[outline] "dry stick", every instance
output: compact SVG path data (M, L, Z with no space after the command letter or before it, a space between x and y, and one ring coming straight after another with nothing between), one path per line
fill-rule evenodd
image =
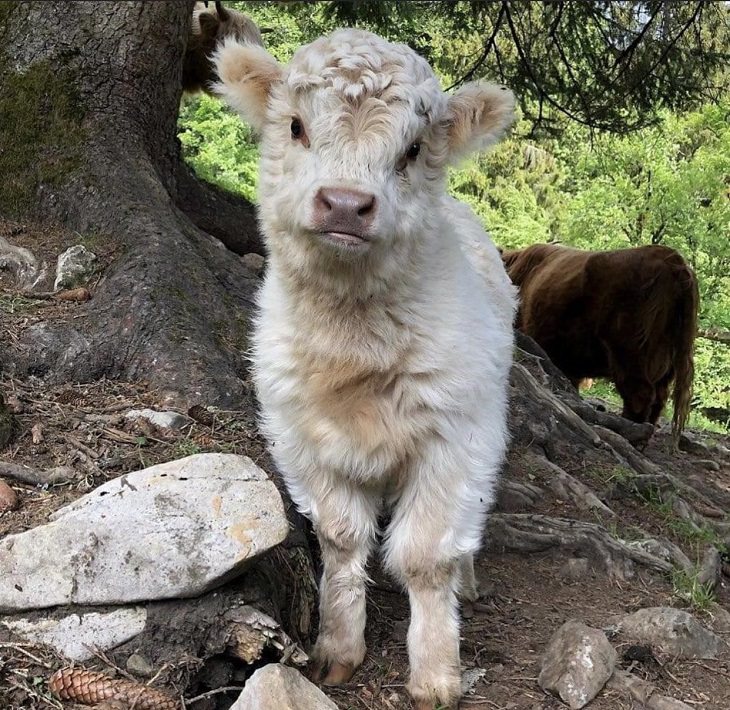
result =
M186 699L185 703L191 704L199 701L208 697L226 692L235 691L239 691L243 690L243 686L229 686L223 687L213 690L209 691L189 699Z
M77 473L71 468L62 466L44 471L8 461L0 461L0 477L11 478L18 481L34 485L50 485L58 483L68 483L78 478Z
M75 447L87 455L93 460L97 460L100 456L98 453L80 441L75 437L67 433L63 433L61 436L66 442Z

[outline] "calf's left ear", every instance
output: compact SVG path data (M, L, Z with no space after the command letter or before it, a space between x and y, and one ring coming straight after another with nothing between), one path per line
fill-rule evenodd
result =
M465 85L449 97L446 121L447 123L449 152L451 159L455 161L471 153L482 151L497 142L514 120L515 99L513 93L505 87L489 83L475 82Z
M220 96L249 123L258 131L264 122L272 85L281 80L283 69L281 64L262 47L254 44L242 44L231 38L227 38L214 53L212 57L220 81L214 85L214 91Z

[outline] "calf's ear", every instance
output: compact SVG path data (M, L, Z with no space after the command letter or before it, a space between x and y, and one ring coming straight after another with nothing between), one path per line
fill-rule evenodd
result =
M488 83L475 82L466 84L448 98L447 122L449 153L452 161L456 161L469 154L483 150L496 143L513 121L515 101L513 93L505 87Z
M273 85L282 79L283 66L262 47L250 44L241 44L231 37L221 44L212 57L219 80L212 88L220 96L249 123L258 131L264 123L269 96Z

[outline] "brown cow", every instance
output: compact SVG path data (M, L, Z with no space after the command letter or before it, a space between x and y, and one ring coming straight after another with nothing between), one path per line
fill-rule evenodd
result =
M224 7L218 0L213 7L208 7L208 2L196 2L193 11L192 22L183 63L182 89L189 94L201 91L211 94L211 86L217 79L211 58L213 52L226 38L231 37L242 43L254 44L264 46L259 28L249 17L233 9Z
M550 244L537 244L522 250L504 251L502 257L513 283L519 287L521 304L516 327L538 342L556 364L576 385L584 378L606 377L614 382L624 401L623 416L634 421L656 423L668 398L670 385L674 380L672 432L676 442L688 417L694 371L693 344L696 333L699 296L695 275L678 252L665 246L650 246L602 252L591 252Z

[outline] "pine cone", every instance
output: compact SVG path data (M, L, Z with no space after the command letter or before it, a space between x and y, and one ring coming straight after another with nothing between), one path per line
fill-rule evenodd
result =
M69 700L82 704L93 705L110 700L122 700L130 705L134 704L135 710L180 710L180 704L176 699L165 693L141 684L127 680L110 678L104 674L79 668L65 668L56 672L49 681L49 689L61 700Z

